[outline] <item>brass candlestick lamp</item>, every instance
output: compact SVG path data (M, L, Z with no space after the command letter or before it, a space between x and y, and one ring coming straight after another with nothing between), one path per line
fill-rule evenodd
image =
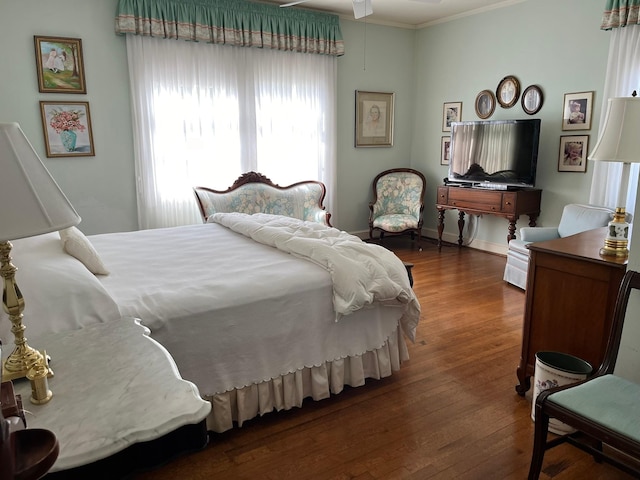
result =
M15 279L16 268L11 262L11 245L10 241L43 234L63 229L78 224L81 219L49 173L17 123L0 123L0 215L0 275L3 279L3 307L12 324L15 347L2 366L2 379L9 380L26 377L30 370L37 366L43 366L50 372L45 354L29 346L24 335L25 327L22 321L25 304L24 299Z

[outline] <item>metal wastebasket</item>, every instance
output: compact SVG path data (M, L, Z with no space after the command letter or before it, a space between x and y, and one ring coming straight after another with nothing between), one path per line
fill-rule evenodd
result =
M531 417L535 422L535 403L539 393L550 388L575 383L586 378L593 370L592 366L587 362L577 357L565 353L550 351L543 351L535 353L536 360L534 378L534 388L532 400ZM571 433L575 430L567 425L552 418L549 423L549 431L560 435Z

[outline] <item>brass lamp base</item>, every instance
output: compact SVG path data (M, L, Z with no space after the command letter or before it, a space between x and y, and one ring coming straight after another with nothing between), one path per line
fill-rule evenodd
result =
M608 223L607 230L607 235L605 239L604 245L600 250L600 254L604 256L614 256L620 258L625 258L629 256L628 243L630 225L626 220L625 207L617 207L615 211L613 219Z
M53 374L48 367L48 359L43 354L29 346L24 335L25 327L22 322L25 303L22 295L15 281L16 268L11 262L10 254L12 246L9 241L0 242L0 276L4 279L3 294L3 308L8 315L12 325L11 331L14 336L15 348L2 366L2 380L12 380L25 377L32 368L38 365L44 365L47 369L49 377Z

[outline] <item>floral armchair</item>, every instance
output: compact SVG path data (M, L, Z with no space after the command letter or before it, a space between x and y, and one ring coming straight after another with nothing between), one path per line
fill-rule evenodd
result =
M412 240L417 233L418 241L418 247L420 248L421 231L423 223L424 195L426 188L426 181L424 176L421 172L407 168L397 168L382 172L376 176L373 182L373 200L369 205L370 212L369 221L369 238L373 239L374 230L380 230L380 242L384 237L385 233L395 235L410 233Z

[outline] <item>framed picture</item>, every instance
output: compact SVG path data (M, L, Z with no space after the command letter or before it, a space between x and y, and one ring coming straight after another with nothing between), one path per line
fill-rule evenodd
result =
M449 165L450 161L450 148L451 136L442 136L441 141L441 156L440 165Z
M54 37L34 36L36 63L39 91L43 93L72 93L85 94L86 90L81 39L76 38Z
M89 106L88 102L61 102L40 101L41 114L47 157L62 157L95 156L92 133Z
M520 84L517 78L513 74L505 77L500 81L496 90L496 97L499 104L504 108L511 108L518 101L520 94Z
M355 147L388 147L393 145L394 101L394 93L356 91L356 114Z
M594 91L587 92L571 93L564 95L562 130L591 130L591 119Z
M589 135L580 135L578 136L560 136L560 143L558 167L558 172L586 172Z
M477 96L475 102L475 108L477 116L482 119L486 119L490 117L494 112L496 104L496 100L494 95L491 90L482 90Z
M451 131L451 123L454 122L461 121L462 117L462 102L446 102L443 105L442 132L447 132Z
M521 104L523 109L526 114L532 115L536 113L541 109L543 102L543 95L542 91L540 87L536 85L529 85L524 91L521 98Z

